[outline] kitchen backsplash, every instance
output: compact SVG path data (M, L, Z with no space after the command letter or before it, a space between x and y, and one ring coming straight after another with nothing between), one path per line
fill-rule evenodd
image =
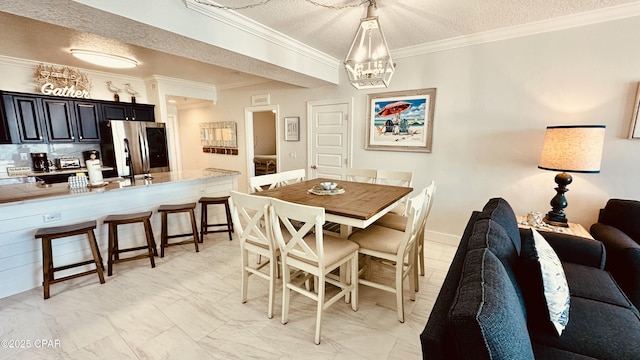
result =
M9 178L7 170L8 167L29 167L33 169L31 157L30 153L42 152L47 153L47 159L55 163L55 159L62 158L79 158L83 168L85 165L82 156L83 151L94 150L100 150L99 144L19 144L15 145L0 145L0 180Z

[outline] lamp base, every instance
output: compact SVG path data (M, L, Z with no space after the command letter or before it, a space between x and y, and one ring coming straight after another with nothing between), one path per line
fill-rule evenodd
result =
M555 189L557 194L551 199L550 204L552 206L552 210L548 212L543 220L546 223L553 226L568 227L568 222L564 212L564 210L567 206L567 202L564 193L568 191L567 187L572 181L572 176L564 171L563 173L557 174L554 180L558 186Z
M557 227L569 227L568 223L566 218L562 219L558 219L557 217L553 216L553 217L548 214L543 218L543 222L544 222L549 225ZM550 219L550 217L554 219L557 219L555 220Z

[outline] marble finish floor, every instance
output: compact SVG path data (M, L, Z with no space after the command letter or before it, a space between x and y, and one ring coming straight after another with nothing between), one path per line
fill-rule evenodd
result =
M248 303L240 302L240 254L238 240L228 241L225 234L208 234L198 253L189 245L167 248L165 258L156 258L156 268L152 269L146 259L114 265L114 274L100 285L96 274L52 285L50 300L43 300L41 287L0 300L0 359L293 359L421 359L419 336L426 322L455 251L453 246L427 241L425 247L426 275L420 278L420 290L414 303L405 295L406 322L398 323L393 294L364 286L359 287L359 311L353 312L349 305L340 300L327 309L323 316L321 345L314 345L315 302L293 292L288 324L281 325L281 285L277 291L274 319L267 319L267 283L256 277L250 277Z

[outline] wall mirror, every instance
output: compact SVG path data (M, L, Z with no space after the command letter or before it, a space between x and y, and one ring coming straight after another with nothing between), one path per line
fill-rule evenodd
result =
M200 123L201 141L203 147L214 147L237 148L237 143L236 122L211 122L209 123Z

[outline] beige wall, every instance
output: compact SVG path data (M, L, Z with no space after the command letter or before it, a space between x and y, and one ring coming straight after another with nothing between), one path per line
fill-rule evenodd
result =
M597 218L598 210L611 197L640 199L640 140L626 140L637 83L640 79L640 48L632 46L640 29L640 17L621 20L405 58L397 59L397 71L388 90L357 91L347 84L315 89L288 88L283 85L220 91L218 104L214 109L214 116L240 118L252 95L270 93L271 104L279 105L280 116L301 116L301 142L281 142L283 155L296 150L297 159L285 158L285 162L298 161L293 166L306 165L306 101L354 98L354 167L415 171L415 188L425 187L433 178L438 186L427 229L432 238L454 239L461 234L472 210L480 209L490 197L505 197L520 215L535 209L545 213L550 209L549 202L555 193L554 172L536 169L546 126L566 124L606 124L607 130L601 174L575 174L567 196L569 205L566 211L569 220L589 227ZM433 148L433 153L408 153L364 150L367 93L426 88L437 87ZM244 148L244 125L239 125L240 150ZM243 189L242 175L238 181Z

